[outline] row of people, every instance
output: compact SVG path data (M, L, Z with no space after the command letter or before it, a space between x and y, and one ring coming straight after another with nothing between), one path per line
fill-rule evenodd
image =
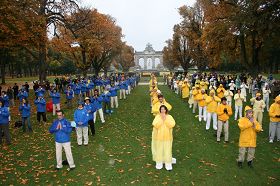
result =
M263 111L266 106L265 102L262 100L261 93L257 92L255 96L249 99L253 106L253 109L249 106L245 106L244 112L244 116L242 116L243 109L242 108L245 97L242 94L240 89L237 89L237 93L234 95L235 105L235 121L237 118L237 112L239 112L239 116L238 125L240 129L239 146L239 154L237 159L238 165L241 169L243 167L243 163L245 159L245 153L248 152L247 157L247 163L249 167L252 167L252 164L254 157L256 145L256 139L257 133L263 131L262 127L262 123ZM206 123L206 130L209 130L211 118L213 118L213 128L217 131L216 138L217 142L220 142L220 139L222 131L224 128L225 142L228 142L229 138L229 119L233 112L229 100L225 96L227 95L222 95L223 91L218 90L223 88L223 84L216 90L214 89L210 90L209 97L204 89L199 86L202 84L197 84L192 88L191 95L193 100L189 101L189 105L193 105L197 102L199 109L199 122L203 118ZM273 143L277 135L277 141L280 142L280 95L278 95L272 104L269 109L269 115L270 119L269 128L269 143ZM194 107L193 113L195 113L195 109ZM215 95L217 92L217 96Z

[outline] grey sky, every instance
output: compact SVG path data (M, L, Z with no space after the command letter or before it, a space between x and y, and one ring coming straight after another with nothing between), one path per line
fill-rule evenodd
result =
M100 13L109 14L117 19L117 24L122 27L125 37L124 39L128 44L133 46L135 50L140 51L144 50L147 43L150 42L155 50L162 50L165 44L166 40L172 37L172 31L174 24L179 23L180 21L180 17L177 10L180 6L184 5L188 5L190 6L194 4L195 0L81 0L83 5L98 9Z

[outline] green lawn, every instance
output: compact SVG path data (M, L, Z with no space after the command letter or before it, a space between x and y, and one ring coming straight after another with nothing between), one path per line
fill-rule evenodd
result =
M230 144L217 143L213 131L205 131L205 124L199 122L185 103L165 86L159 86L168 101L173 107L171 114L176 119L176 125L174 131L173 155L177 160L177 164L173 166L173 171L169 172L164 169L156 170L151 155L151 125L153 118L150 112L148 90L148 86L138 86L126 100L120 100L120 108L114 112L112 116L105 118L107 124L101 125L100 119L96 125L97 131L96 137L90 137L88 146L78 147L75 133L72 134L72 151L76 166L74 171L68 172L65 167L60 171L55 171L55 146L53 138L48 131L49 126L38 125L35 121L35 111L32 118L34 130L34 134L24 134L18 129L12 129L13 145L1 148L0 155L0 185L18 185L22 184L37 185L120 185L128 184L145 185L265 185L280 185L280 143L269 144L267 139L268 119L266 112L264 119L264 132L258 135L256 157L254 164L254 169L250 169L246 166L241 171L236 165L236 160L238 153L238 146L239 130L235 121L230 121ZM72 120L73 110L66 110L66 118ZM49 122L54 118L49 117ZM13 109L14 114L17 109Z

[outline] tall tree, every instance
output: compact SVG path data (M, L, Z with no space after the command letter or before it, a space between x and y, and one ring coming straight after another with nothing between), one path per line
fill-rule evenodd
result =
M119 63L121 65L122 69L124 72L128 72L130 67L133 67L135 65L134 62L134 49L133 47L128 45L124 42L123 43L121 48L121 52L115 57L117 63Z

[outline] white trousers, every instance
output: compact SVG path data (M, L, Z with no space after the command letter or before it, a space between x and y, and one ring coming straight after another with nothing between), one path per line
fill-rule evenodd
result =
M112 97L111 98L111 108L115 108L113 107L118 108L118 97L116 96Z
M88 145L88 128L87 126L85 127L78 127L76 128L77 140L78 145L82 145L83 141L82 143L82 138L84 138L84 145Z
M55 116L57 110L60 110L60 103L56 104L53 104L53 116Z
M98 110L100 118L102 123L105 123L104 116L102 108L98 109L95 113L94 111L94 123L96 123L96 113Z
M64 149L68 163L69 163L70 168L74 168L75 166L72 154L71 147L71 143L69 142L64 143L60 143L56 142L56 154L57 168L61 168L63 167L62 162L62 148L64 148Z
M239 118L243 117L242 116L242 114L243 106L236 106L235 104L235 120L237 120L237 116L239 112Z
M120 99L124 98L125 100L126 98L126 93L125 89L120 89Z
M232 104L232 101L227 101L227 106L228 104L231 108Z
M202 117L205 122L207 118L207 113L206 106L203 107L199 106L199 121L203 120L202 119Z
M131 86L129 85L128 87L127 94L131 94Z
M267 111L269 111L269 96L264 96L263 99L266 105Z
M210 129L211 119L212 117L213 119L213 129L216 130L217 130L217 115L214 111L214 113L209 113L208 111L207 115L206 128L206 130L209 130Z

